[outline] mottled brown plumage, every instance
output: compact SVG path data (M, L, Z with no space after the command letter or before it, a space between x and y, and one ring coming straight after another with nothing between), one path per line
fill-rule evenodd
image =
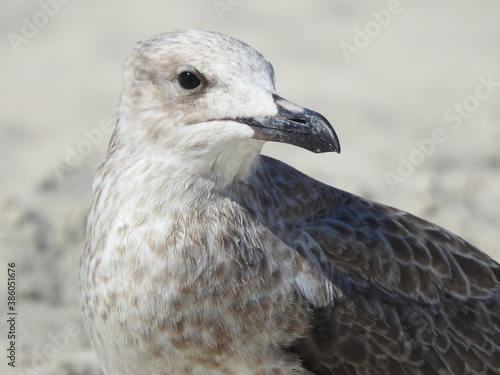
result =
M81 264L80 290L87 329L106 374L336 374L424 374L500 374L500 266L484 253L450 232L405 212L378 204L323 184L274 159L258 155L264 140L287 142L319 152L340 150L334 131L323 116L283 100L274 90L272 67L260 54L243 43L217 33L187 31L163 34L139 45L125 65L125 85L117 126L106 160L95 176L93 200L89 214L87 241ZM193 88L180 77L186 70L199 77L199 85Z

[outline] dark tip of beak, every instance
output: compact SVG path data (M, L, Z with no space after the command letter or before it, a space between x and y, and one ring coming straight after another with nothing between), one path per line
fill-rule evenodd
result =
M332 126L324 116L317 112L308 109L304 109L306 120L304 125L311 129L310 137L316 138L317 144L317 149L311 151L320 153L323 152L333 152L340 153L341 149L340 142L336 133Z

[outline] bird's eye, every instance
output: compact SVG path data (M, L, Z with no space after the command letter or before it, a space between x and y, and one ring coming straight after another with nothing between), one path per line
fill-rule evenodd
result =
M200 85L201 83L200 79L193 73L188 71L183 71L185 72L181 72L178 76L178 80L181 86L185 89L190 90L194 89Z

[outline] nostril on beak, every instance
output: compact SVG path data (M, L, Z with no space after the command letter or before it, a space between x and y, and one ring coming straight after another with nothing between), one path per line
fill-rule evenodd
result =
M302 118L286 118L289 120L297 123L306 124L306 119Z

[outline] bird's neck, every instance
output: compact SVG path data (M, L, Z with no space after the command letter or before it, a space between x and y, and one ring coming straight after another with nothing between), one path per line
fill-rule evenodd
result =
M262 146L249 143L243 144L232 145L211 150L206 150L203 154L196 157L182 155L184 165L189 165L190 173L195 176L199 176L213 181L219 187L225 187L237 181L245 181L258 166L260 162L259 152Z
M156 170L168 171L171 177L179 176L179 178L204 179L212 181L216 187L224 188L235 182L247 180L260 164L260 152L264 142L253 139L237 139L223 143L217 134L211 134L204 138L202 143L196 139L177 139L170 137L166 143L146 141L142 142L136 138L143 136L137 132L135 138L129 138L117 128L111 140L108 152L108 160L113 161L121 160L117 165L147 164L158 166Z

